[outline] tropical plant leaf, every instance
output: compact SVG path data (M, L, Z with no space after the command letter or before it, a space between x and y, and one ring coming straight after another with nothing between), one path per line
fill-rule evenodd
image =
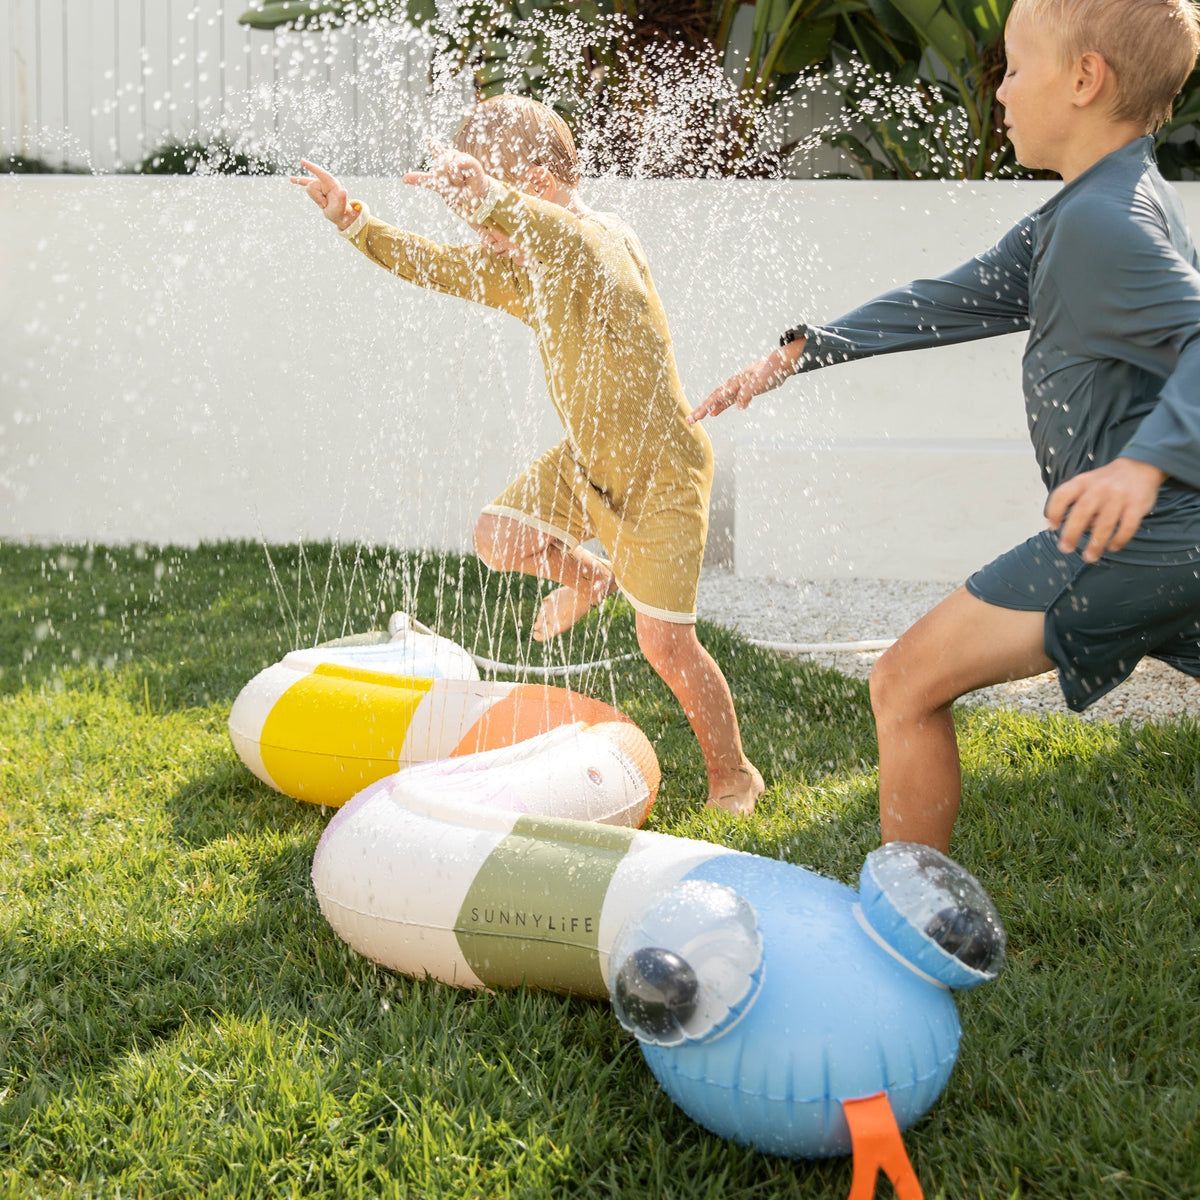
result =
M947 64L955 65L967 60L971 49L972 40L962 21L958 18L945 0L892 0L893 5L910 23L921 39Z
M845 132L823 134L821 139L825 144L838 148L848 155L858 165L865 179L894 179L900 177L896 165L874 155L868 146L860 138ZM843 177L836 173L831 173L826 177Z
M1175 99L1172 117L1157 134L1157 139L1160 144L1180 129L1200 123L1200 69L1192 72L1179 94Z
M421 29L437 18L436 0L267 0L263 7L248 9L239 16L238 23L255 29L270 30L284 26L298 28L326 28L372 17L404 20Z
M768 34L773 35L784 29L792 4L792 0L757 0L756 8L761 8L765 14L765 28Z
M885 35L899 46L910 49L912 53L906 57L919 57L921 44L915 37L912 25L899 11L892 0L867 0L875 24Z
M1013 0L960 0L958 9L961 19L977 40L983 43L991 43L1002 37Z
M1186 142L1166 142L1156 146L1156 157L1160 170L1165 178L1175 181L1193 181L1200 177L1200 144L1195 141Z
M271 30L284 25L300 26L321 23L321 18L325 18L327 23L339 23L344 17L346 5L336 0L321 2L317 0L269 0L262 8L245 10L238 18L238 23L248 27L263 30Z
M780 74L794 74L827 59L837 30L837 21L831 18L823 20L810 20L799 23L786 41L775 62L775 71Z

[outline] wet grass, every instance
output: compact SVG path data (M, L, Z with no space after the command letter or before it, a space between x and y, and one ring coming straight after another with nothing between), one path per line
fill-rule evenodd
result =
M188 550L0 547L0 1195L526 1197L844 1197L850 1186L848 1162L798 1163L762 1156L707 1135L666 1100L606 1005L529 992L482 996L382 972L347 949L322 920L308 881L309 861L328 815L271 793L236 762L223 723L242 683L294 645L380 625L398 607L493 657L526 656L536 586L482 577L472 560L422 560L351 548L224 545ZM959 999L965 1037L947 1091L905 1140L929 1197L1184 1197L1200 1195L1200 867L1200 730L1190 721L1138 728L974 709L959 716L968 793L954 851L984 882L1009 926L1010 964L998 982ZM725 630L704 626L701 634L729 675L750 752L770 784L758 814L746 823L702 811L703 767L682 715L658 680L637 661L590 674L588 689L623 706L657 743L665 784L650 826L808 864L850 883L877 837L873 737L864 684L761 652ZM575 658L634 648L631 612L615 604L571 641Z

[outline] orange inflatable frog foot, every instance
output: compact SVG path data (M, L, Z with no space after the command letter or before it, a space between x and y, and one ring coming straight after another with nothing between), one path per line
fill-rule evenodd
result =
M925 1200L922 1188L909 1159L886 1092L880 1092L872 1096L843 1102L843 1108L850 1130L853 1147L853 1173L849 1200L874 1200L878 1174L881 1170L893 1184L898 1200Z

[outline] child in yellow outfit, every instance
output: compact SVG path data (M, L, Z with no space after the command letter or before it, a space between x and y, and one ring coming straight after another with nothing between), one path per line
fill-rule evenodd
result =
M560 584L544 599L533 633L540 640L558 635L618 589L634 606L639 646L683 706L705 758L711 806L748 814L764 788L761 776L745 757L728 684L695 635L696 597L708 522L713 457L707 435L686 420L690 409L677 375L667 323L639 242L621 220L586 208L578 195L579 166L569 130L560 117L536 101L505 96L479 104L459 127L451 149L431 143L431 170L407 174L404 182L433 189L481 235L477 245L442 246L374 219L330 174L305 161L311 176L294 177L347 238L372 260L408 281L507 311L531 326L541 351L548 390L566 434L481 513L474 532L475 551L494 570L522 571ZM606 563L581 547L590 538L598 539L610 558Z

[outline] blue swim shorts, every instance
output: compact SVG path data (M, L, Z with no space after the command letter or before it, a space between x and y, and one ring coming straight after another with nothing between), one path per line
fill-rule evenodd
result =
M1200 679L1200 563L1144 565L1102 559L1096 564L1085 563L1078 551L1066 555L1057 549L1057 534L1045 530L984 566L966 581L967 590L984 602L1009 609L1045 612L1044 650L1056 667L1065 700L1072 711L1082 711L1125 680L1144 656L1154 657L1189 675Z

